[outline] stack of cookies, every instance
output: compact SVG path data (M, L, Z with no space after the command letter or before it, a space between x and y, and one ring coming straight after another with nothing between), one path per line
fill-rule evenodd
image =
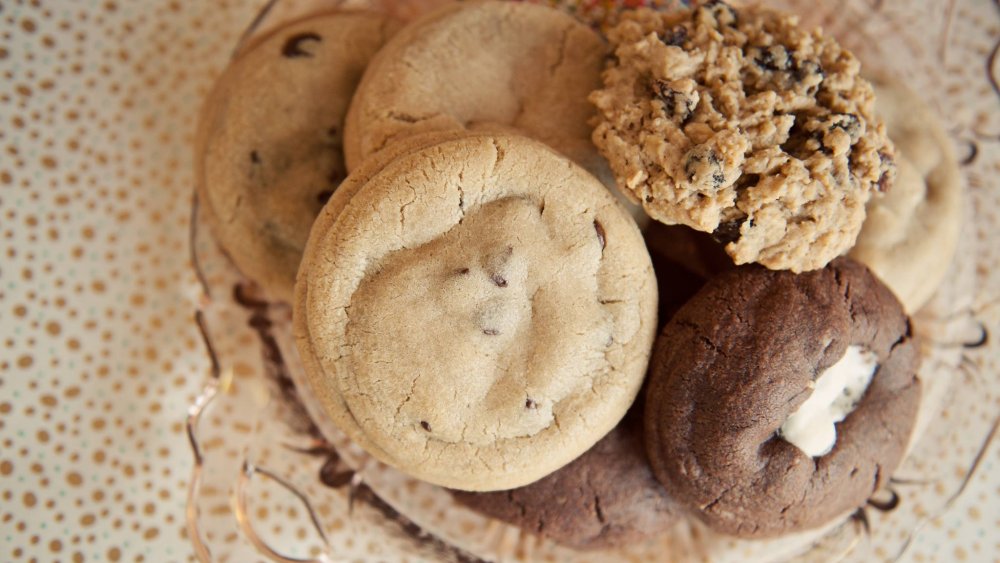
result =
M959 182L944 135L914 94L883 80L879 104L855 57L820 32L801 30L792 16L710 0L667 12L625 11L604 36L563 12L536 4L488 1L449 4L406 23L378 13L340 11L317 14L279 28L241 49L208 98L197 133L198 193L217 239L238 268L273 300L290 303L308 394L336 426L377 459L416 478L451 489L456 502L575 548L605 548L654 537L684 518L697 518L717 531L743 537L775 536L820 527L857 509L886 481L903 457L920 403L919 356L908 314L917 310L939 284L957 240Z

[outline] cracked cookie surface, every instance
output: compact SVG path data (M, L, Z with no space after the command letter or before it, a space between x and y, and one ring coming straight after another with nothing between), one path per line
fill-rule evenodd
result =
M633 408L622 423L585 453L565 467L528 486L510 490L485 493L453 492L457 501L477 511L520 527L527 532L548 537L558 542L580 549L603 549L645 540L664 532L679 519L678 509L662 486L653 476L644 451L641 434L641 409Z
M656 323L656 284L649 257L635 223L596 178L540 143L516 136L473 134L406 153L372 174L364 165L345 182L344 200L336 195L314 226L295 293L295 331L310 387L334 422L372 455L420 479L462 490L495 490L527 485L571 461L613 428L632 402L643 379Z
M408 25L375 59L360 86L349 115L345 151L349 170L391 143L417 132L447 129L485 129L518 132L548 144L599 176L606 175L607 165L590 142L590 120L595 110L587 100L588 93L599 86L606 45L597 33L559 10L531 4L489 1L449 4Z
M860 64L854 56L821 32L799 29L796 18L760 8L735 8L714 0L688 10L665 12L642 10L626 13L607 36L616 51L603 75L604 87L590 95L600 114L592 139L610 163L619 187L653 218L668 224L682 224L710 233L727 243L726 250L737 264L757 262L770 268L803 271L820 268L852 246L861 227L870 192L890 186L894 171L893 148L873 110L872 86L859 76Z
M312 222L346 175L342 148L344 119L354 91L369 60L399 25L383 14L335 12L306 18L278 29L245 48L220 77L203 109L196 138L196 175L199 200L206 209L215 237L240 270L263 287L269 298L290 302L296 273Z
M769 537L819 527L858 508L889 479L904 454L920 402L921 387L917 376L919 342L911 334L909 321L896 297L862 264L842 257L823 269L799 275L749 265L715 277L674 316L658 337L649 375L645 417L646 446L655 475L679 502L717 531L745 537ZM833 450L819 457L810 457L780 436L779 428L811 394L815 379L844 356L849 345L865 348L876 356L878 368L859 403L837 427Z
M932 109L914 92L899 82L879 78L873 81L877 92L876 111L885 121L889 136L894 142L898 152L899 171L892 190L872 197L867 206L867 216L861 232L849 255L872 269L894 292L911 314L927 302L946 276L959 241L962 212L962 177L949 136Z

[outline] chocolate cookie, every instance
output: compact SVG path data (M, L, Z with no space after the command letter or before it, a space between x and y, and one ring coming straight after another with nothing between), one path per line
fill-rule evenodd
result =
M612 429L626 412L642 382L655 331L656 285L649 257L635 223L596 178L542 144L523 137L481 133L421 148L395 159L355 186L354 172L324 210L311 232L294 300L294 328L308 386L333 422L376 458L425 481L463 490L497 490L526 485L569 463Z
M737 264L756 262L773 269L789 269L797 272L820 268L852 246L860 230L870 194L889 185L893 172L893 148L875 111L871 85L860 77L860 62L828 36L798 27L796 18L759 7L734 8L721 1L705 1L689 9L660 12L646 9L627 12L607 35L615 50L603 75L604 86L589 97L598 108L599 119L592 138L611 165L620 189L656 220L716 234Z
M342 150L343 124L350 100L368 62L399 25L393 20L381 14L357 12L332 12L293 22L272 32L245 48L218 80L201 113L196 140L196 183L200 201L206 210L215 237L241 271L262 286L269 298L290 302L297 269L313 220L346 175Z
M695 232L685 227L670 227L654 222L643 234L652 262L657 281L659 297L658 332L673 316L705 283L714 274L705 268L698 242L687 234ZM723 252L723 258L732 266L730 262Z
M511 490L486 493L452 492L457 501L487 515L517 526L528 532L547 537L557 542L579 549L609 548L647 539L665 531L678 519L677 507L653 476L644 449L641 433L641 418L633 409L623 422L585 453L568 465L546 477L527 486Z
M919 407L918 347L899 301L862 264L840 258L824 269L798 275L755 267L738 268L711 281L677 313L658 338L649 376L645 418L646 444L655 475L675 497L716 530L745 537L767 537L817 527L862 505L889 477L901 459ZM869 358L868 369L852 373L852 360L862 364ZM812 398L824 395L828 409L813 405ZM805 429L805 438L792 445L790 435Z

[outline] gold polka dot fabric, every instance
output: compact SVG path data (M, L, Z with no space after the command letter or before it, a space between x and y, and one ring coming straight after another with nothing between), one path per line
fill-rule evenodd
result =
M641 560L671 552L679 560L749 560L791 552L790 544L750 544L709 538L697 525L685 525L659 540L615 553L576 554L457 509L440 490L399 476L367 458L330 428L314 428L289 396L298 366L286 332L289 311L232 296L239 278L204 230L194 237L208 292L195 273L187 244L192 215L192 136L200 103L264 1L184 2L177 0L61 2L10 0L0 8L0 561L267 561L276 554L368 561L436 560L453 549L415 540L394 513L398 510L443 539L479 556L549 561ZM867 64L902 77L940 113L959 151L967 189L967 219L952 276L915 323L929 346L923 375L933 382L944 410L923 422L924 433L893 483L864 510L870 533L852 520L824 536L805 558L820 561L849 550L851 559L995 561L1000 550L1000 446L994 438L1000 399L1000 104L999 14L993 3L976 0L850 0L818 6L808 0L783 0L770 3L799 11L843 39ZM261 29L334 1L278 0ZM612 12L617 2L555 2L582 17ZM193 315L199 309L219 363L217 379ZM186 426L191 411L202 463L197 474ZM414 1L398 12L407 15L420 6ZM982 326L990 336L981 347ZM355 491L353 512L347 491Z

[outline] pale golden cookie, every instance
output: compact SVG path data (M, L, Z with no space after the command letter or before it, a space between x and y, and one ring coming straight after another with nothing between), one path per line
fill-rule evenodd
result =
M334 12L299 20L268 34L242 51L221 76L202 111L196 142L196 180L200 202L206 209L215 236L239 269L247 276L260 284L270 298L290 301L296 272L312 221L346 174L342 151L343 123L349 102L369 60L399 25L382 14L355 12Z
M595 113L586 96L598 86L607 46L598 34L560 10L532 4L489 1L449 4L406 26L374 59L360 85L349 112L345 136L345 152L348 169L353 170L364 159L410 134L434 130L487 128L526 135L546 143L566 155L611 186L614 182L607 164L590 141L590 120ZM636 207L633 214L640 222L645 215Z
M603 76L604 87L590 96L601 115L592 138L609 162L621 189L657 220L714 233L737 264L758 262L772 269L788 269L797 272L819 268L850 248L861 228L870 192L891 184L893 150L874 111L872 87L859 76L860 65L856 58L820 32L800 29L794 17L755 7L736 8L715 0L690 9L665 12L642 10L627 12L607 36L616 50Z
M894 291L909 313L913 313L926 303L943 280L949 269L958 244L962 212L962 177L949 137L936 115L915 93L898 81L874 80L877 96L876 111L884 120L898 151L899 173L892 189L886 193L874 196L867 205L867 218L850 256L866 264Z
M595 177L538 142L501 134L478 134L412 151L386 164L371 159L350 177L313 226L294 299L294 328L309 387L333 421L371 455L418 478L460 490L493 490L517 487L539 479L580 455L615 426L632 402L642 381L656 325L656 285L647 251L635 223Z

